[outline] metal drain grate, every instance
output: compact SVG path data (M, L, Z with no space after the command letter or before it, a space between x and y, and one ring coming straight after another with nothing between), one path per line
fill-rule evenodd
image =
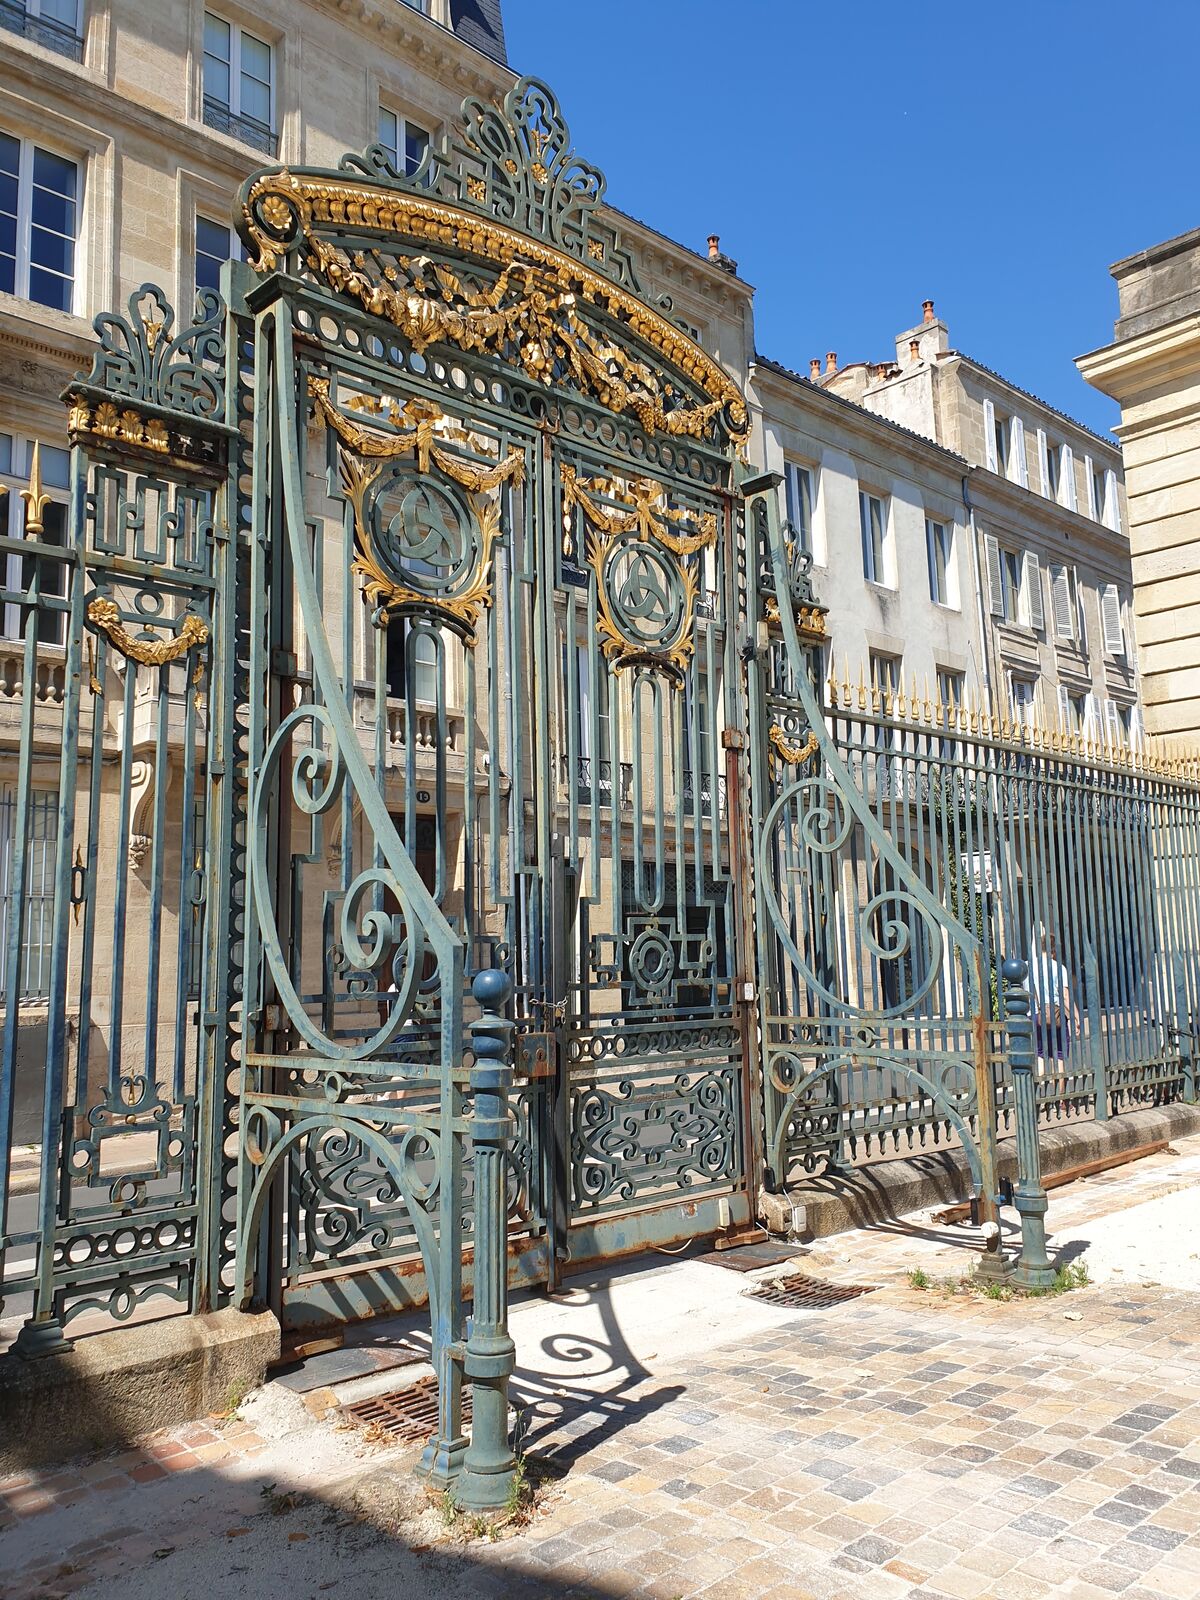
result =
M877 1286L829 1282L796 1273L754 1287L746 1291L750 1296L781 1307L800 1309L824 1309L873 1292Z
M437 1376L429 1375L406 1387L342 1406L341 1415L349 1422L364 1429L381 1430L396 1442L425 1442L436 1430L438 1410ZM471 1390L464 1387L462 1400L464 1424L471 1420Z

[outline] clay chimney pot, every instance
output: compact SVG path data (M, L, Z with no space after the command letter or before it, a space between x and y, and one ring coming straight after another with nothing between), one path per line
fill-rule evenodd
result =
M835 373L837 369L837 355L835 351L829 351L826 355L826 363L825 370L827 374Z
M819 378L821 370L821 363L819 358L810 358L810 381L815 381Z
M923 321L928 324L934 320L934 301L931 299L927 299L922 302L923 316Z
M720 239L718 234L713 234L708 236L707 242L708 246L708 255L711 260L716 260L720 253Z
M919 343L917 339L912 339L909 346L910 352L910 357L913 362L917 362L920 358L919 351Z

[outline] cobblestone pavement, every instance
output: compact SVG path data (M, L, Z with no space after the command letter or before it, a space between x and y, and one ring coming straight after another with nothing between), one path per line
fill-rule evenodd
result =
M1102 1283L1061 1297L1005 1302L912 1289L907 1268L963 1270L962 1247L921 1217L899 1238L893 1228L830 1240L804 1262L805 1271L878 1286L869 1294L822 1310L797 1312L742 1299L750 1280L707 1262L658 1262L578 1298L578 1335L572 1348L570 1301L550 1328L517 1315L525 1449L565 1473L545 1491L530 1527L497 1543L411 1546L330 1512L328 1484L373 1464L406 1469L408 1461L314 1418L333 1396L316 1394L275 1440L240 1422L198 1424L149 1441L143 1450L4 1486L7 1595L285 1597L333 1595L551 1595L853 1600L975 1599L1196 1600L1200 1588L1200 1294L1153 1284ZM1081 1225L1144 1204L1175 1206L1173 1227L1200 1239L1198 1189L1180 1189L1181 1164L1164 1159L1069 1191L1055 1209ZM621 1322L623 1286L635 1282L660 1308L651 1326ZM718 1328L697 1340L701 1300ZM298 1504L267 1494L269 1482L296 1491Z

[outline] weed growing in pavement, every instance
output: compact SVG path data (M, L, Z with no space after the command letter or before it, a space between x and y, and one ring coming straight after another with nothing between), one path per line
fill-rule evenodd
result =
M1091 1280L1086 1261L1082 1259L1059 1266L1053 1282L1045 1287L1025 1289L1005 1280L987 1279L972 1274L934 1278L922 1268L909 1269L907 1276L910 1288L922 1292L937 1292L944 1298L972 1294L1000 1302L1059 1295L1090 1286Z
M549 1477L550 1473L539 1473L535 1482L531 1477L526 1458L518 1454L505 1506L493 1517L482 1514L473 1514L468 1518L455 1502L451 1489L444 1490L434 1498L444 1527L449 1531L457 1532L466 1539L497 1540L505 1530L516 1530L526 1525L531 1518L534 1507L536 1488Z

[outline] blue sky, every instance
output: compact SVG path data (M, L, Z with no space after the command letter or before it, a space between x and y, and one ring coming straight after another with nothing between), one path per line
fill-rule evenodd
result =
M700 251L713 231L755 288L758 349L806 373L808 358L835 349L842 362L891 356L895 333L919 320L921 299L932 296L956 346L1103 433L1116 419L1116 406L1082 382L1072 358L1109 341L1117 306L1110 262L1200 224L1200 119L1197 115L1200 3L1152 0L1139 6L1097 0L1009 0L1007 4L908 4L861 0L503 0L509 56L513 69L543 77L558 94L579 152L606 171L611 202Z

